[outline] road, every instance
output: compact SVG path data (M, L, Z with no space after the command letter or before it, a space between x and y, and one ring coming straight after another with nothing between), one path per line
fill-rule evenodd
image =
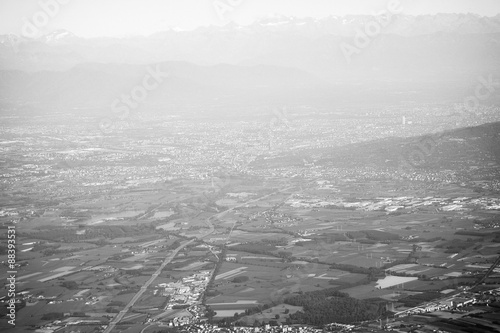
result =
M112 331L116 325L116 324L120 322L128 311L137 301L143 294L152 283L156 279L167 264L170 263L180 250L194 241L194 239L186 242L182 244L171 253L163 262L160 266L150 278L140 289L129 302L113 319L108 326L104 331L104 333L108 333Z
M418 306L396 313L396 315L398 315L406 313L410 313L415 310L421 308L427 308L425 307L430 306L434 303L439 302L450 303L451 305L451 300L456 296L460 294L463 291L458 290L454 292L445 296L445 297L434 300L430 302L426 302ZM476 287L482 283L493 271L498 264L500 264L500 256L499 256L487 271L475 284L471 289L472 289Z
M496 266L500 264L500 256L499 256L487 271L483 277L479 280L478 279L477 283L473 286L476 287L486 280L489 275L493 272Z
M104 331L103 333L109 333L115 328L116 324L120 322L129 310L144 293L154 280L159 276L161 272L168 263L170 263L181 249L195 241L195 239L191 239L174 250L174 252L164 260L160 267L159 267L151 277L140 289L129 302L112 320ZM288 187L288 188L281 190L276 191L258 198L247 201L246 202L221 212L213 215L206 219L206 223L210 229L205 233L197 238L202 239L209 236L213 233L215 229L211 221L212 219L221 217L224 214L252 202L258 201L275 194L289 189L294 187Z
M242 207L249 204L249 203L256 202L268 197L276 194L290 189L294 187L295 186L291 186L281 190L276 191L272 193L256 198L252 199L240 204L213 215L206 219L205 223L207 224L209 228L208 232L200 236L197 238L202 239L208 236L214 232L214 227L211 221L215 218L218 218L229 212L234 210L234 209ZM229 233L228 240L230 235Z

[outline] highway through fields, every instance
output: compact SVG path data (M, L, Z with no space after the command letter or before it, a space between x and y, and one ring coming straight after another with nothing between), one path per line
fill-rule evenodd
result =
M112 320L104 331L104 333L108 333L112 331L116 325L116 324L120 322L128 311L136 302L143 294L155 279L159 276L161 272L167 264L171 262L180 250L194 241L193 239L186 242L174 250L163 262L160 266L151 277L140 289L129 302Z
M166 258L160 266L151 277L140 289L123 309L114 317L106 328L103 333L110 333L115 327L123 318L129 310L137 301L144 293L154 280L159 276L161 272L168 263L170 263L181 249L195 241L195 239L191 239L178 247ZM205 233L197 238L202 239L212 234L215 230L213 225L211 221L212 219L221 217L222 215L235 209L246 205L252 202L258 201L275 194L282 192L293 187L288 187L288 188L281 190L276 191L258 198L253 199L213 215L206 219L206 223L210 229Z
M486 280L489 275L493 272L497 265L498 266L500 263L500 256L499 256L487 271L483 277L479 280L478 281L474 286L475 287L479 285L484 281Z

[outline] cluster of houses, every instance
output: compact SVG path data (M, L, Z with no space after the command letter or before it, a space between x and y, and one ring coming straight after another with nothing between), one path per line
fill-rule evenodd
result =
M196 333L211 333L215 332L234 333L317 333L324 332L323 329L319 329L307 326L293 325L288 325L272 326L268 324L260 327L247 327L243 326L225 327L219 327L215 325L205 323L203 324L199 324L187 326L183 327L183 332Z
M454 297L444 300L431 302L395 313L394 317L401 317L418 314L439 311L443 311L455 309L465 306L475 304L477 301L476 296L467 294L462 297Z

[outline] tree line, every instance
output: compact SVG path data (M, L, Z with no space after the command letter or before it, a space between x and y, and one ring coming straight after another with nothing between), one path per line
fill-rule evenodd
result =
M296 295L286 298L284 302L291 305L303 307L303 311L299 311L289 316L289 322L293 324L295 323L308 324L316 326L322 326L326 324L334 322L347 324L369 320L373 320L384 314L385 310L384 304L372 301L355 299L347 295L332 288L324 290L309 292Z

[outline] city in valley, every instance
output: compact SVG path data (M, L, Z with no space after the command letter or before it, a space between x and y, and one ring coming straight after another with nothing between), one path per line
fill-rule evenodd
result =
M326 23L272 18L247 26L202 27L192 31L171 30L147 37L79 38L66 31L18 41L18 53L3 48L0 89L0 259L5 287L0 294L0 330L7 332L65 333L116 332L138 333L167 332L499 332L500 326L500 115L499 53L500 17L426 15L426 23L399 13L392 30L379 36L348 65L337 45L351 37L320 32L342 21L337 16L324 19ZM335 46L332 65L322 64L325 42ZM455 25L461 33L441 32L440 19ZM194 47L207 55L203 60L195 56ZM463 54L473 46L482 52ZM488 20L489 31L479 29ZM110 47L123 54L120 60ZM308 45L308 52L296 45Z

